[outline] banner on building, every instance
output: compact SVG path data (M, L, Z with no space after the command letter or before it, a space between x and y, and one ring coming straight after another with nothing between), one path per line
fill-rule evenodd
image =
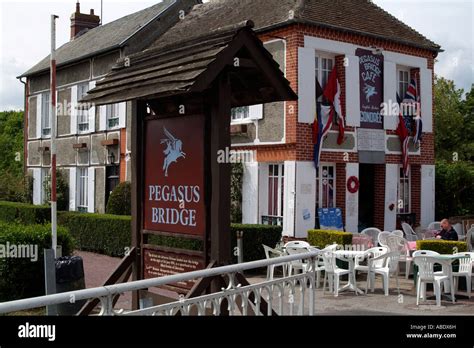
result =
M383 82L384 58L382 54L374 54L372 51L363 49L357 49L355 54L359 57L360 67L359 71L360 75L360 96L361 118L361 128L380 129L384 129L383 119L381 113L381 106L384 100Z

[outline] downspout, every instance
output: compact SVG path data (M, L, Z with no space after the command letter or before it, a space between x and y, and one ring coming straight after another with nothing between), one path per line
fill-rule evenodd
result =
M29 87L28 80L24 81L23 82L23 77L19 77L18 79L24 86L24 93L25 97L24 102L24 117L23 138L24 136L23 143L24 148L23 151L23 171L25 178L27 174L27 150L28 128L28 121L29 105L28 101L29 97Z

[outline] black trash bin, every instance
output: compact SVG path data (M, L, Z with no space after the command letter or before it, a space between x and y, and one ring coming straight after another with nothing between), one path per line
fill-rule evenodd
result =
M57 258L55 262L56 274L56 292L59 293L85 289L85 284L83 263L83 259L78 256L70 256L66 257ZM57 305L57 309L58 315L67 316L71 316L76 315L86 302L85 300L77 301L72 297L70 302Z

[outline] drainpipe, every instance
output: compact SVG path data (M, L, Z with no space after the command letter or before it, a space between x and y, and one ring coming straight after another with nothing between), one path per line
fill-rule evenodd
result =
M24 93L25 97L24 102L24 119L23 134L24 138L23 143L24 148L23 151L23 172L25 178L27 174L27 150L28 128L28 120L29 106L28 102L29 94L28 84L28 80L24 81L23 82L23 77L18 77L18 79L24 86Z

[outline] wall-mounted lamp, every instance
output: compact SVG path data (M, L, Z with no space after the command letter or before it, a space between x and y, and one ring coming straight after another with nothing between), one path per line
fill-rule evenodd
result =
M110 165L111 164L115 164L115 156L113 151L109 151L108 160Z

